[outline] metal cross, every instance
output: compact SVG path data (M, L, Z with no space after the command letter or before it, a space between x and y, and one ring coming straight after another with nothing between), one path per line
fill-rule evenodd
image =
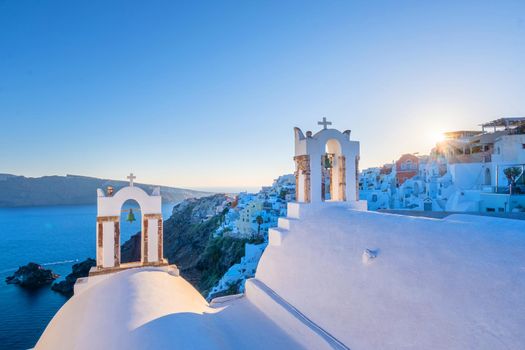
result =
M332 122L327 121L325 116L324 118L323 116L323 121L318 122L318 125L323 125L323 128L326 129L327 129L327 125L332 125Z
M133 180L136 179L136 176L133 175L133 173L129 173L131 174L126 178L129 179L130 183L130 187L133 187Z

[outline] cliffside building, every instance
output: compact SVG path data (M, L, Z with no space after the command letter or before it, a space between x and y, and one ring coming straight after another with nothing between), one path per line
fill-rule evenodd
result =
M497 119L483 124L480 131L466 130L447 132L443 141L439 142L429 155L424 157L405 155L396 164L396 181L399 188L388 188L389 177L379 176L374 179L369 172L362 173L360 181L361 196L369 201L369 209L405 209L424 210L426 203L432 202L432 210L458 212L468 211L493 212L525 212L525 117L508 117Z
M410 179L418 174L419 168L419 160L417 156L410 154L405 154L400 157L400 159L396 161L396 177L397 185L401 185L408 179Z

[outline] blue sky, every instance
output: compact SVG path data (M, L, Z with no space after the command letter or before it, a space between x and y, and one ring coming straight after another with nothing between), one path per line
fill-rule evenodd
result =
M293 172L293 126L316 130L316 122L325 116L339 129L352 129L352 137L361 141L362 168L389 162L408 152L428 153L440 131L477 128L480 123L505 115L525 115L525 1L316 1L46 1L0 0L0 172L34 176L68 173L122 179L132 170L138 181L185 187L254 186L270 183L277 175Z

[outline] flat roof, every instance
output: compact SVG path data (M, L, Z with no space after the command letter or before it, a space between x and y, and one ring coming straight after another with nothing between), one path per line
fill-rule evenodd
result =
M482 124L479 126L486 127L509 127L519 125L525 122L525 117L517 116L513 117L504 117L488 122Z

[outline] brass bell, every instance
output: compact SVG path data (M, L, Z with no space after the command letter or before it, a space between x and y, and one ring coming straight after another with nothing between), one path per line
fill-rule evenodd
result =
M324 165L325 169L329 169L333 167L332 166L330 158L327 154L325 157L325 160Z
M136 221L134 214L132 210L133 209L130 209L126 220L127 221L131 223L135 221Z

